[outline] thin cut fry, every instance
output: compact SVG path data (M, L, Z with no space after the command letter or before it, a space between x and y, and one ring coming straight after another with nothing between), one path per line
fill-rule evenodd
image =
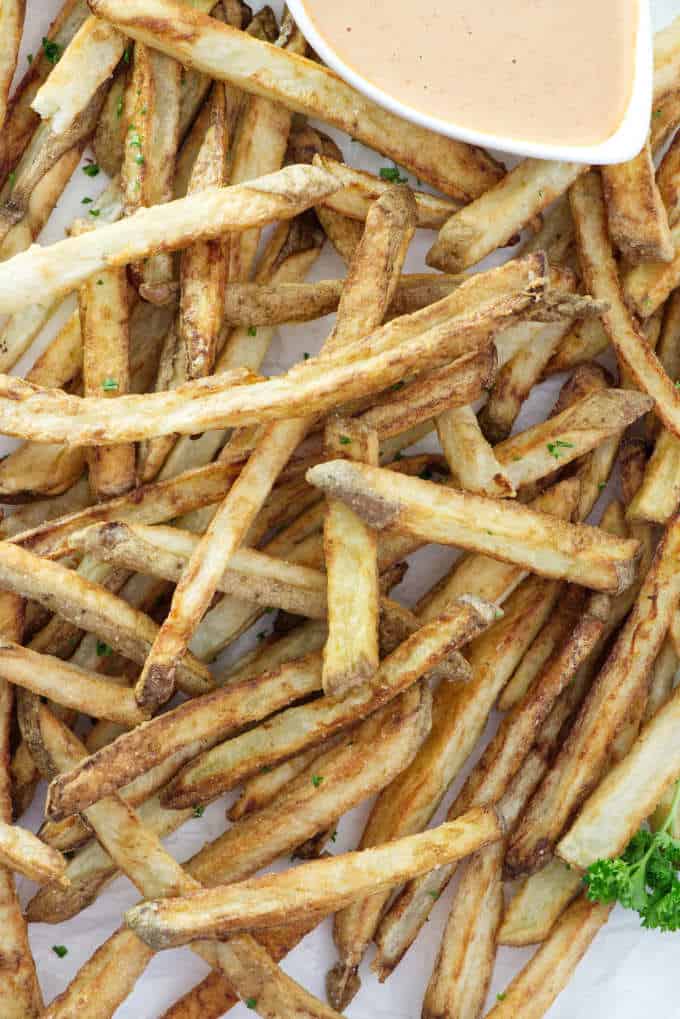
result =
M615 857L622 852L643 821L654 809L661 798L680 773L680 763L677 758L677 736L680 707L680 692L676 692L646 726L625 758L614 766L583 806L575 822L558 843L557 850L559 856L569 864L583 870L598 859Z
M7 112L7 100L16 66L17 58L22 35L25 13L25 0L9 0L1 5L0 12L0 37L3 41L3 50L0 59L0 130L3 127Z
M680 139L676 136L667 151L659 166L657 173L657 183L662 200L667 210L669 223L671 227L675 225L680 217Z
M143 209L117 223L106 225L99 230L61 241L43 248L34 247L0 265L0 311L12 311L31 303L38 289L45 300L71 290L95 272L136 261L156 251L167 251L186 246L190 242L209 239L229 231L239 231L291 216L316 203L337 187L336 179L317 167L290 167L247 184L194 194L159 207Z
M41 883L54 881L59 882L63 881L66 868L66 862L60 853L45 844L28 830L0 821L0 862L3 867L20 873L34 881Z
M640 153L633 159L625 163L602 167L602 175L609 230L612 241L630 264L647 262L671 262L675 252L665 208L655 178L650 145L648 141Z
M81 26L33 99L31 106L42 118L50 118L52 130L57 134L66 131L98 88L111 74L122 57L126 42L125 37L110 24L90 16Z
M608 309L603 312L602 319L604 327L622 365L629 372L637 387L654 399L657 414L669 430L680 436L680 394L663 370L657 358L636 327L622 297L617 268L608 237L601 183L598 175L592 172L577 181L570 191L571 207L575 222L579 257L586 285L593 296L608 302ZM652 307L645 310L647 316L656 309Z
M439 136L411 124L407 126L397 117L375 106L321 65L257 40L186 8L180 11L164 0L91 0L91 9L134 38L160 49L181 62L216 78L230 81L245 91L276 100L296 112L321 119L347 132L391 158L445 193L466 201L481 193L501 176L501 171L497 164L481 150Z
M458 492L384 470L341 460L312 467L307 473L308 480L333 496L344 500L372 526L379 529L390 528L443 544L453 544L524 566L545 576L567 579L600 590L618 592L629 586L634 576L637 543L607 536L597 529L550 520L524 507Z
M493 811L476 809L458 819L421 834L407 837L386 845L303 864L294 870L268 877L250 879L237 884L193 893L189 897L145 903L126 912L126 922L147 942L157 949L185 943L199 936L214 936L246 927L273 926L297 917L300 911L332 912L367 891L401 883L405 878L462 857L499 838L502 832L501 824Z
M497 248L503 246L535 216L566 191L586 168L582 164L551 162L535 159L527 159L521 162L500 181L471 203L452 216L443 226L436 241L427 256L428 265L449 272L460 272L478 262Z
M493 450L483 435L475 413L469 405L445 411L436 418L436 423L439 440L454 478L460 487L471 492L496 498L515 496L515 489L504 468L498 461Z

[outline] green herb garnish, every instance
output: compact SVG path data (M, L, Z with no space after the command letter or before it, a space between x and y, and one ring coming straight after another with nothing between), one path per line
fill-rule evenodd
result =
M397 184L403 184L408 182L408 178L401 175L399 168L395 165L391 167L384 167L380 168L379 174L382 179Z
M99 165L95 163L91 163L82 167L83 172L90 177L95 177L99 174L100 170Z
M340 435L339 440L340 444L345 445L351 444L351 440L352 441L350 437L346 435Z
M97 640L96 645L96 652L98 656L103 657L110 656L113 652L112 648L105 642Z
M203 816L205 810L205 806L201 805L196 805L193 809L193 817L199 818Z
M311 781L314 787L318 788L322 784L323 780L323 776L318 775L314 775L311 777Z
M52 951L60 958L64 958L68 953L68 948L63 945L52 945Z
M94 217L99 217L101 210L99 209L89 209L89 214Z
M555 443L548 443L547 446L548 451L555 459L559 459L561 454L559 450L569 448L574 448L574 444L560 440L555 440Z
M249 326L247 330L247 334L250 336L256 336L257 334L257 327L253 326Z
M55 42L50 40L46 37L42 37L42 44L43 50L48 61L54 65L59 61L63 51L61 46Z
M119 387L118 381L113 378L109 377L102 380L102 389L107 392L116 391Z

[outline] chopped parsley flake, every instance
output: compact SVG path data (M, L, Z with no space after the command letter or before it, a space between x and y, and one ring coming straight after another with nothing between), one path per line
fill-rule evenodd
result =
M199 818L203 816L205 810L205 806L201 805L196 805L193 809L193 813L194 817Z
M121 118L123 111L124 103L123 94L121 93L118 98L116 105L116 116L119 120Z
M68 948L63 945L52 945L52 951L60 958L64 958L68 953Z
M89 214L94 217L99 217L100 213L101 210L97 209L89 209Z
M16 171L11 171L8 175L8 179L10 190L11 192L14 187L16 179Z
M244 1003L245 1003L246 1007L252 1010L256 1008L257 1003L257 999L251 997L246 999Z
M86 196L82 198L81 203L82 204L91 204L94 200L90 197Z
M391 167L384 167L380 168L379 174L382 179L391 183L400 184L408 183L408 179L406 176L402 176L398 167L395 165Z
M63 51L61 46L55 42L50 40L46 37L43 37L42 42L42 46L47 60L54 65L59 61Z
M256 336L257 334L257 327L253 326L249 326L247 330L247 334L250 336Z
M548 452L557 460L561 456L560 449L574 448L574 444L560 440L555 440L555 443L548 443L547 446Z
M33 55L32 53L28 53L27 56L27 61L29 65L32 64L33 59Z
M314 775L311 777L311 781L314 787L318 788L322 784L323 780L323 776L318 775Z
M123 54L123 59L126 64L129 64L131 59L131 45L128 45L125 50Z
M499 992L497 995L497 1000L501 1001L505 1000L506 996L506 992Z
M428 895L435 901L440 897L440 891L432 890L433 891L428 891Z
M113 652L111 647L105 642L97 640L96 645L96 652L98 656L103 657L110 656Z
M90 164L83 166L82 169L85 174L90 177L95 177L99 174L100 170L98 164L94 163L90 163Z
M345 445L351 444L351 440L352 441L350 437L346 435L340 435L339 440L340 444Z
M102 382L102 389L107 392L112 391L118 390L119 386L118 382L115 378L107 377Z

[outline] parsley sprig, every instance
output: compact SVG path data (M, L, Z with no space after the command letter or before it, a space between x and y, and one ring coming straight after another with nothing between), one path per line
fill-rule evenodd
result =
M638 831L621 855L613 859L599 859L589 867L584 877L589 900L607 903L620 902L624 907L637 911L642 919L642 927L664 931L680 930L680 879L677 872L680 867L680 840L669 834L680 805L680 784L678 782L670 810L660 829L655 832L645 829Z

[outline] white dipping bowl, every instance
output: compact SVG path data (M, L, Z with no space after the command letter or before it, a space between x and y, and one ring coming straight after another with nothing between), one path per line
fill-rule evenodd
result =
M648 132L651 109L653 69L651 20L649 0L638 0L638 17L633 88L627 109L618 129L600 144L582 146L549 144L473 130L456 124L452 121L428 115L399 100L376 86L343 61L316 28L306 11L303 0L288 0L288 7L308 42L327 65L356 89L367 96L377 104L404 118L440 134L473 144L518 155L549 160L560 160L596 164L608 164L624 162L632 158L641 150ZM554 0L559 3L569 0Z

